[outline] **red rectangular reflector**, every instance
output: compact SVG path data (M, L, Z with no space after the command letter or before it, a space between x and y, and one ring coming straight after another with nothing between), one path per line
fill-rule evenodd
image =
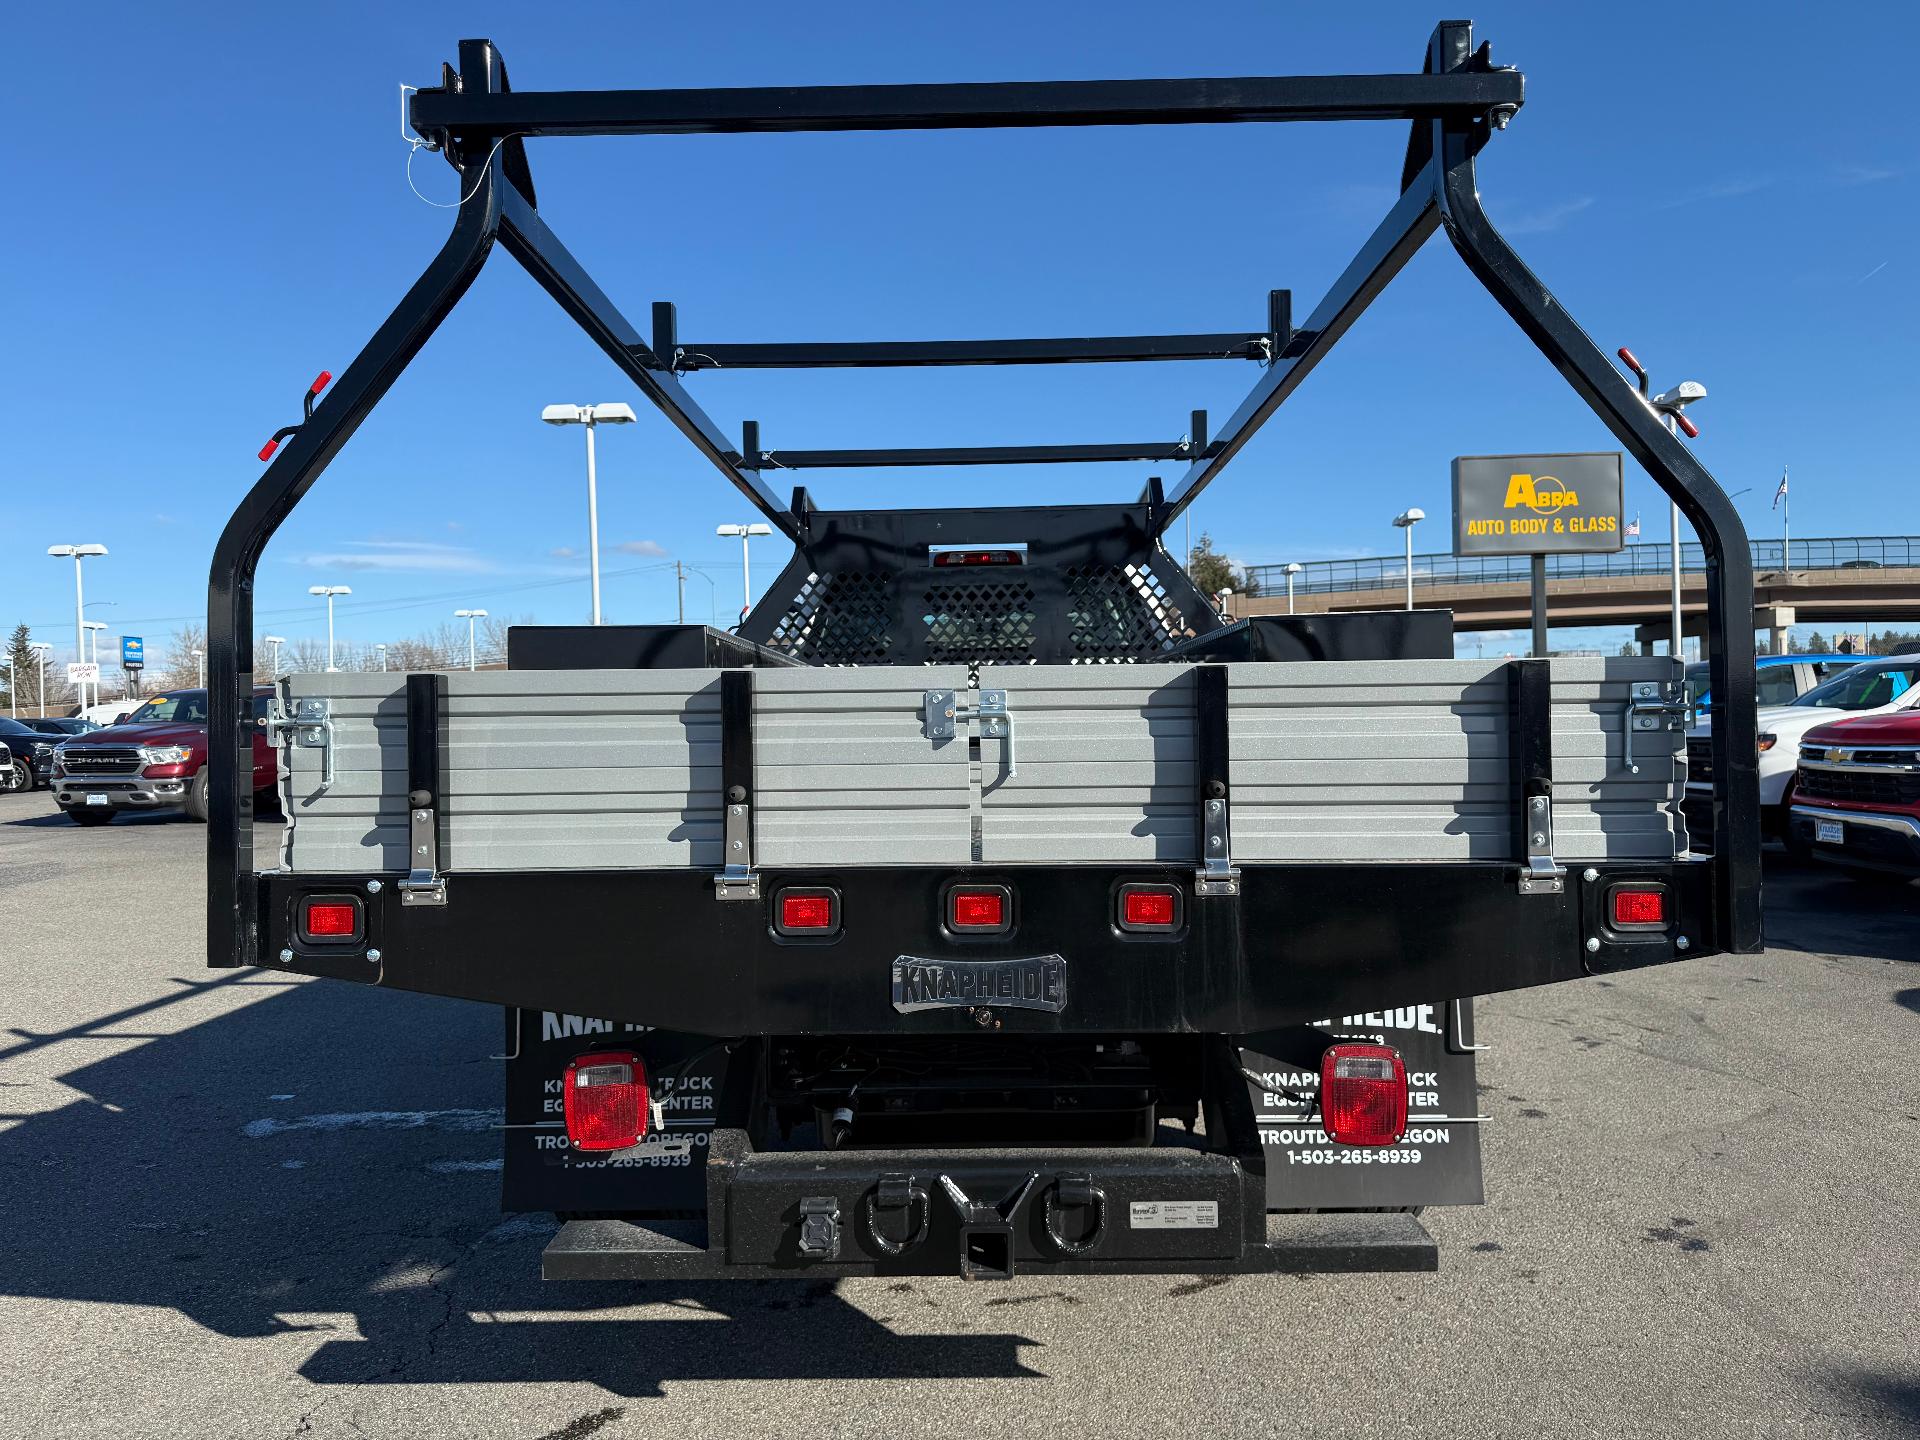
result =
M305 907L304 930L308 936L316 938L345 938L354 935L358 928L358 907L350 901L308 901Z
M835 923L833 897L823 894L788 894L781 895L780 926L783 930L826 930L834 928Z
M1664 891L1656 889L1642 890L1620 888L1612 892L1613 923L1617 926L1663 925L1665 921Z
M1321 1071L1321 1097L1322 1126L1334 1143L1352 1146L1386 1146L1396 1143L1406 1131L1408 1112L1407 1077L1401 1053L1389 1046L1365 1043L1343 1043L1328 1048L1323 1055Z
M1122 921L1124 926L1131 928L1172 928L1177 922L1177 897L1173 891L1136 888L1122 892Z
M1001 889L957 890L952 892L949 904L949 924L956 929L1000 929L1006 926L1006 895Z
M638 1144L647 1134L650 1104L649 1083L643 1060L633 1052L599 1052L577 1056L567 1067L562 1080L565 1125L571 1145L580 1150L607 1151L626 1149Z

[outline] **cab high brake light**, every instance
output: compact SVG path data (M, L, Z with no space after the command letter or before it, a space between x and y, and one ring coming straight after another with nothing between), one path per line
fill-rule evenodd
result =
M576 1057L565 1069L563 1080L565 1126L571 1146L581 1151L613 1151L631 1148L645 1138L648 1128L650 1101L649 1082L644 1062L635 1052L624 1052L594 1052Z
M1342 1043L1328 1048L1323 1055L1321 1071L1322 1127L1336 1144L1379 1147L1393 1145L1405 1134L1408 1115L1408 1088L1404 1060L1396 1048L1368 1043Z

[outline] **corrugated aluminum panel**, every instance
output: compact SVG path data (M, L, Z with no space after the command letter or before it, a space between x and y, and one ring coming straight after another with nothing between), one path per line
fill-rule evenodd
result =
M930 741L920 711L927 688L951 688L972 704L962 667L782 669L755 671L756 861L768 866L969 864L982 864L1194 861L1194 690L1192 666L983 666L981 685L1008 691L1018 772L1008 775L1006 741L985 737L969 755L980 721L964 721L953 740ZM1508 678L1500 661L1237 663L1229 667L1234 858L1245 861L1514 859L1508 767ZM720 866L718 670L478 672L447 676L443 870ZM1556 854L1564 860L1667 856L1676 852L1681 736L1665 729L1635 733L1639 777L1625 771L1620 740L1632 682L1672 680L1677 667L1665 657L1558 658L1552 668ZM336 785L319 794L320 750L288 748L286 864L302 872L406 869L404 675L292 676L291 696L328 699L334 710Z
M1369 860L1514 859L1508 756L1508 680L1504 661L1261 662L1231 666L1229 723L1236 860ZM1558 858L1575 860L1670 856L1678 849L1672 805L1681 791L1680 734L1669 730L1635 732L1636 777L1623 764L1622 733L1632 682L1675 679L1677 665L1664 657L1564 657L1551 661L1555 847Z
M981 689L1005 688L1013 716L1014 774L1006 773L1006 740L981 740L982 860L988 863L1138 861L1191 862L1195 853L1194 688L1191 667L1163 665L1051 666L981 666Z
M457 871L721 865L719 670L450 673L440 735L444 761L442 870ZM757 859L768 865L965 863L971 854L969 765L964 740L935 747L923 734L920 696L930 685L964 686L964 669L935 670L756 670ZM291 817L282 862L302 872L406 869L406 706L403 674L343 674L291 676L291 696L328 699L335 733L335 784L319 791L321 750L294 745L288 751L286 806Z
M754 821L759 864L775 866L811 865L964 864L971 859L971 786L968 747L964 734L935 743L927 737L922 716L923 695L930 687L965 691L964 667L770 669L755 672L755 763L759 801Z

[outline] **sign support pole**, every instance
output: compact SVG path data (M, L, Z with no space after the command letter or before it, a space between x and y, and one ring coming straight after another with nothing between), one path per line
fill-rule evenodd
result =
M1539 553L1530 556L1532 646L1531 651L1533 658L1548 658L1548 645L1546 555Z

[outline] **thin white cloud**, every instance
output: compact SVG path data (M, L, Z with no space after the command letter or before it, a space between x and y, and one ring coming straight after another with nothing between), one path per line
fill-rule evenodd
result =
M553 548L548 552L551 558L566 560L577 558L578 552L572 547L561 546Z
M1674 199L1665 202L1660 208L1667 209L1703 202L1738 198L1770 188L1776 181L1772 175L1727 176L1698 186Z
M1903 172L1895 167L1855 161L1849 161L1836 166L1834 170L1834 178L1837 183L1848 186L1871 184L1899 177Z
M1513 235L1538 234L1559 230L1574 216L1590 208L1596 202L1593 196L1581 196L1550 205L1498 222L1501 231Z
M611 548L621 554L650 557L663 557L669 553L664 547L650 540L623 541L616 544Z
M501 567L467 547L424 541L378 540L343 541L343 548L334 551L310 553L294 557L293 563L309 568L365 572L407 573L497 573Z

